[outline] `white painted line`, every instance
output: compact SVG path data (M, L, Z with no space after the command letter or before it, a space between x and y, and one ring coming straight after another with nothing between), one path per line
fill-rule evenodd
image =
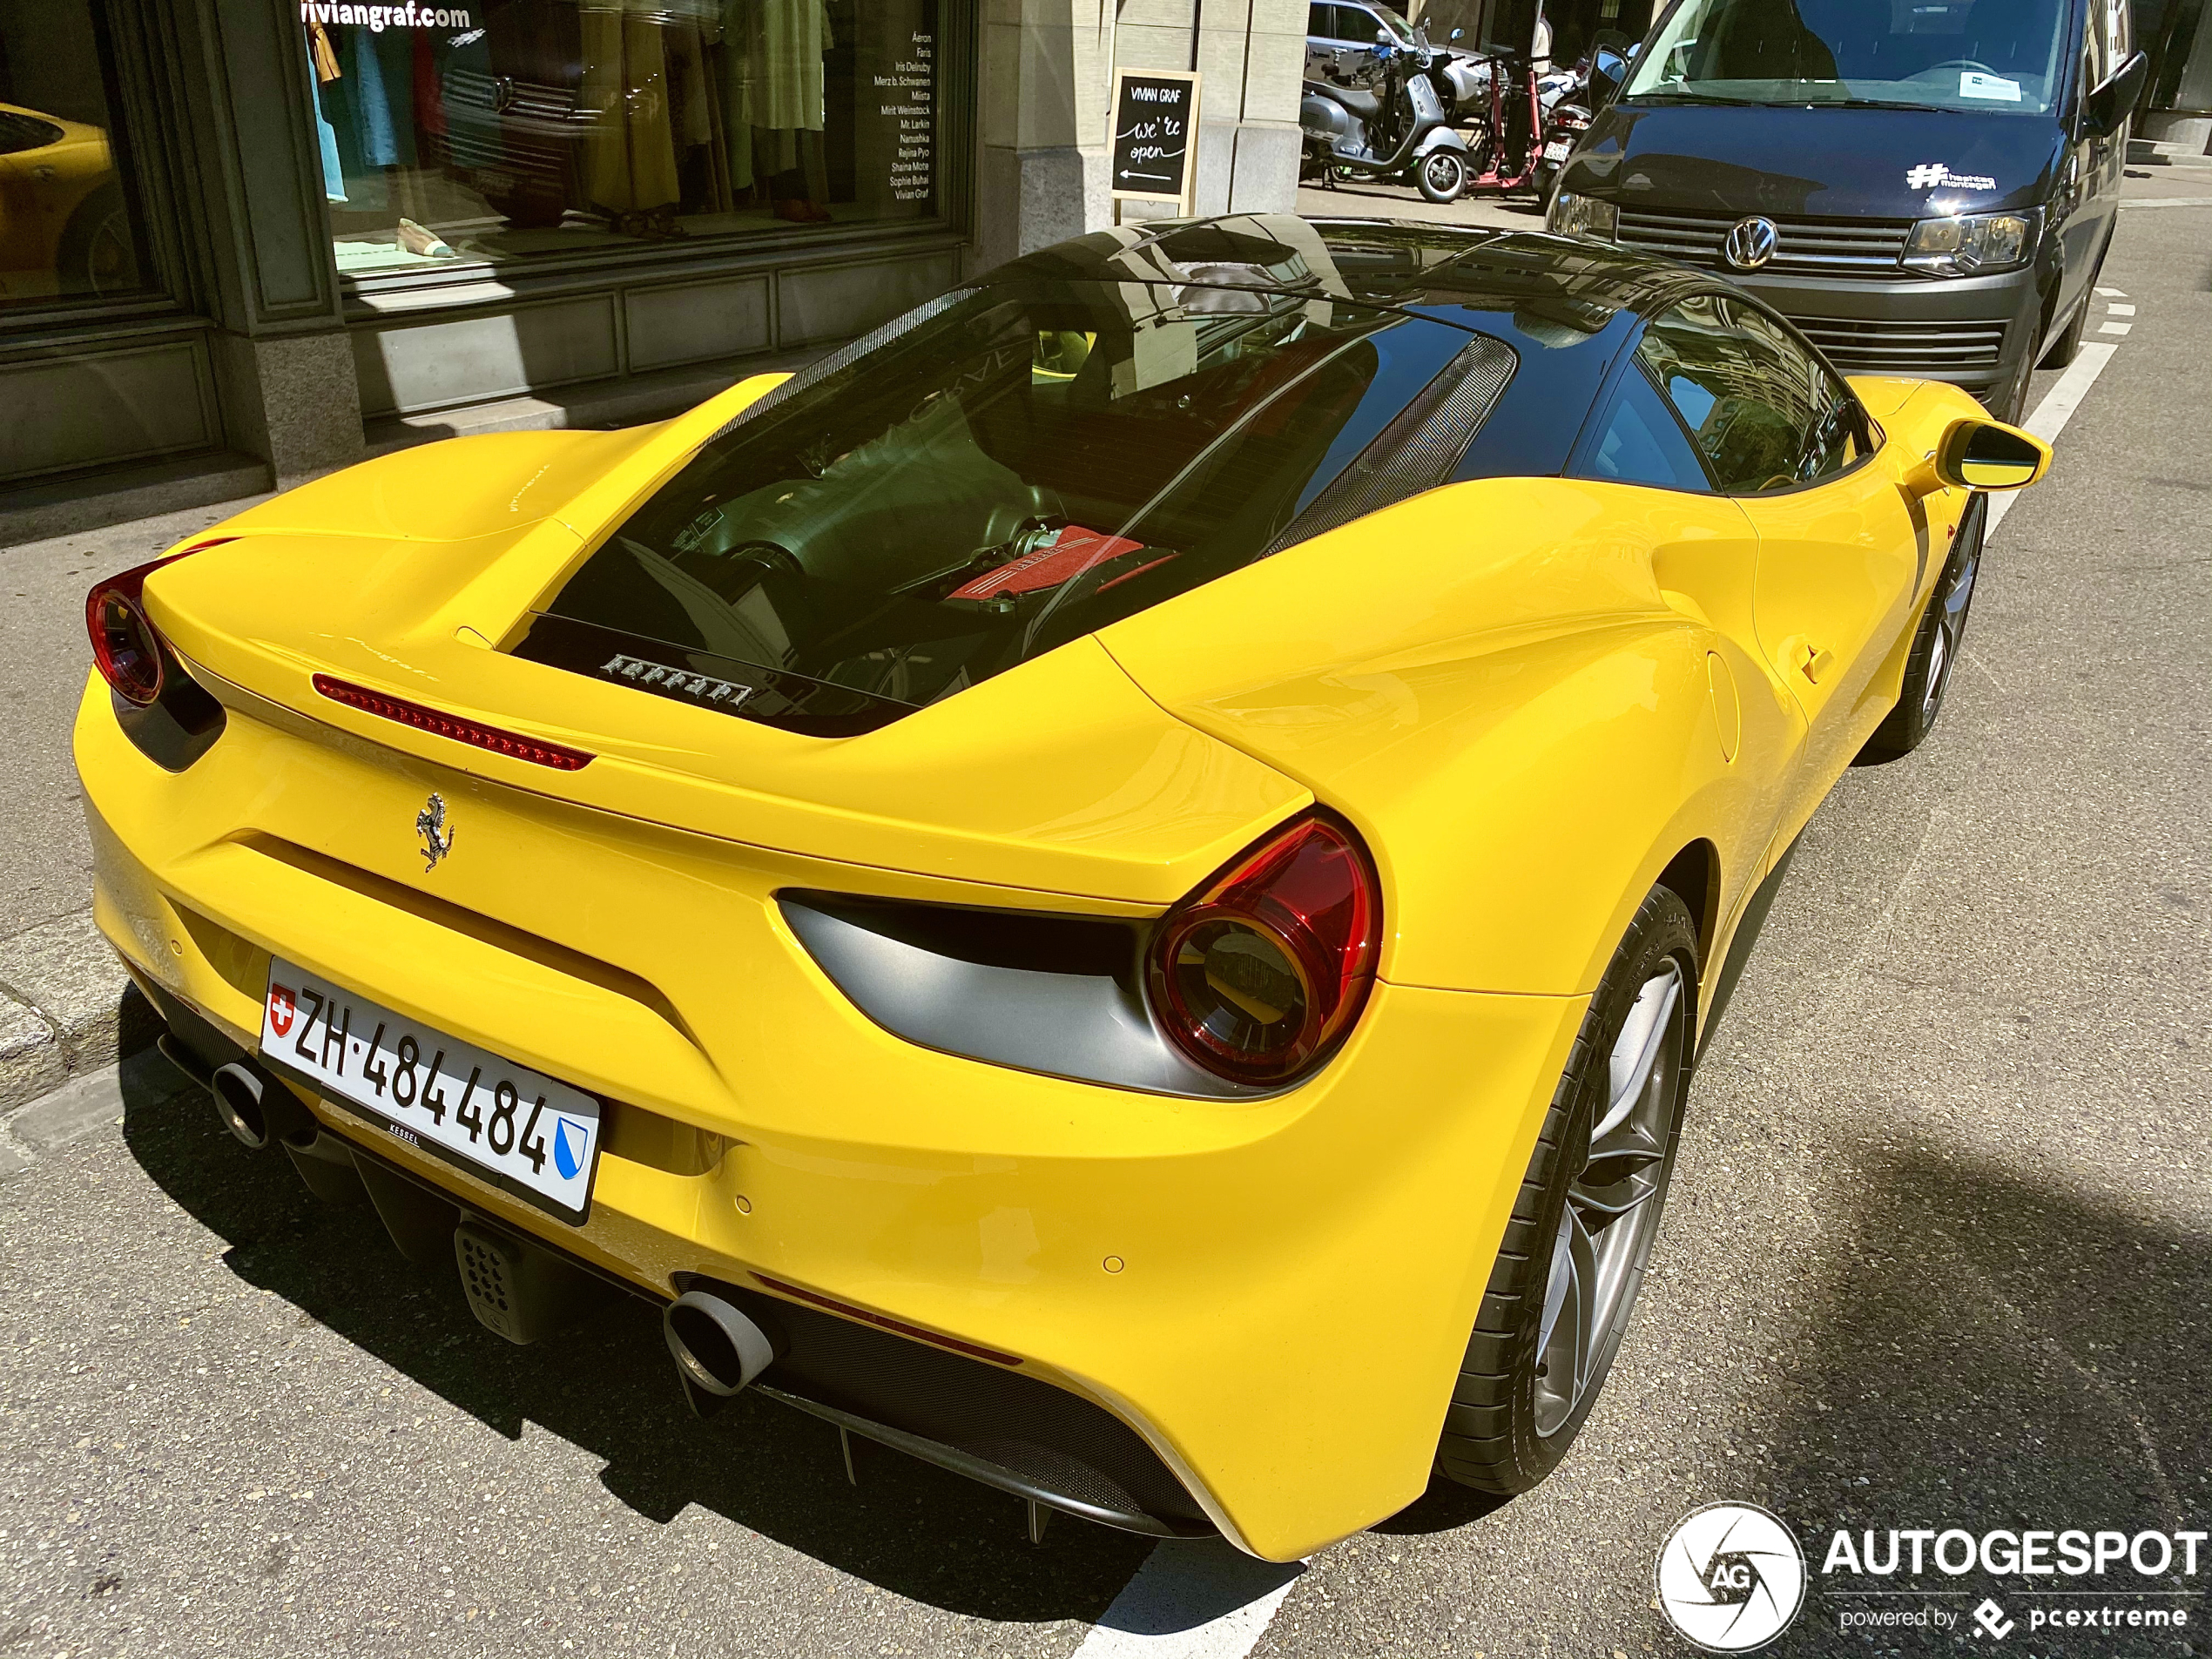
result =
M2100 327L2100 334L2123 337L2131 333L2133 325L2126 322L2105 321Z
M2131 303L2112 303L2107 307L2109 314L2115 317L2131 317L2136 314L2136 307Z
M1221 1540L1164 1541L1156 1548L1076 1649L1075 1659L1244 1659L1258 1644L1284 1599L1305 1568L1303 1563L1274 1565L1244 1555Z
M2115 288L2099 287L2094 291L2097 294L2111 299L2123 299L2127 297L2123 292Z
M2212 197L2199 198L2138 198L2124 199L2120 205L2124 208L2191 208L2212 206Z
M2080 354L2023 423L2025 428L2052 445L2119 349L2116 344L2092 343L2084 345ZM1995 496L1991 499L1985 536L1993 536L2020 496L2018 491Z

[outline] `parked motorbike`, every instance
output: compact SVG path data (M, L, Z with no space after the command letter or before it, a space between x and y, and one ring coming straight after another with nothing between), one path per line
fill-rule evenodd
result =
M1548 201L1563 165L1592 124L1596 106L1625 79L1627 67L1638 48L1609 31L1596 37L1588 53L1568 73L1545 102L1547 110L1539 155L1530 181L1540 200ZM1597 92L1592 91L1594 71L1596 77Z
M1412 183L1432 204L1447 204L1463 193L1470 173L1466 140L1450 125L1433 75L1449 55L1439 48L1400 45L1382 35L1366 54L1377 69L1375 90L1314 80L1305 81L1299 116L1305 137L1301 177L1332 186L1339 177L1357 176Z
M1477 117L1487 104L1490 78L1490 61L1480 56L1456 46L1465 31L1458 27L1451 30L1446 48L1432 48L1423 28L1414 25L1415 40L1433 54L1423 73L1436 90L1447 123L1458 128Z

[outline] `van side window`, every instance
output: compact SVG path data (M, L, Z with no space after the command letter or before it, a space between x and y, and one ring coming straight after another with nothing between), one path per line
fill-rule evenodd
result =
M1681 424L1639 364L1632 364L1622 376L1596 440L1589 442L1572 471L1579 476L1700 493L1711 493L1711 481Z
M1724 294L1703 294L1684 300L1651 321L1638 352L1690 432L1718 487L1730 494L1750 494L1797 487L1836 475L1853 463L1863 451L1863 424L1848 390L1770 318L1750 304Z

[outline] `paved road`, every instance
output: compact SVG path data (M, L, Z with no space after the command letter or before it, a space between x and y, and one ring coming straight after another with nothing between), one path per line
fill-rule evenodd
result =
M1148 1560L1143 1542L1062 1521L1033 1548L1017 1504L867 1447L848 1487L829 1431L770 1405L744 1403L705 1429L685 1417L651 1319L630 1312L529 1351L508 1348L401 1263L364 1215L320 1209L281 1166L243 1154L158 1062L85 1081L17 1118L0 1178L0 1653L792 1655L1607 1655L1685 1651L1650 1605L1661 1539L1696 1504L1753 1499L1821 1550L1832 1527L2185 1529L2212 1525L2212 1177L2208 1177L2208 548L2212 548L2212 209L2130 210L2105 275L2130 329L2062 435L2054 475L2004 523L1986 567L1962 676L1936 738L1909 760L1852 772L1815 822L1694 1096L1662 1251L1613 1382L1575 1453L1546 1488L1495 1511L1448 1489L1288 1575L1190 1546ZM2142 1658L2202 1650L2202 1635L1844 1638L1817 1572L1810 1604L1774 1653L2010 1650ZM55 780L6 799L18 846L43 843L68 791ZM1926 1579L1954 1613L2013 1592L1979 1575ZM2169 199L2212 195L2201 176L2139 185ZM53 637L21 624L37 663L68 655Z

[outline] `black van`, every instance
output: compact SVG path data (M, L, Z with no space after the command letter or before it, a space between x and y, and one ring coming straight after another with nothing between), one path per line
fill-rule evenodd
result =
M1617 88L1563 171L1548 219L1553 229L1610 239L1724 273L1792 320L1844 372L1945 379L1972 391L2000 416L2018 418L2033 366L2063 366L2078 350L2096 274L2116 220L2128 118L2147 78L2147 59L2132 51L2127 0L1676 0L1630 62L1602 51L1593 94Z

